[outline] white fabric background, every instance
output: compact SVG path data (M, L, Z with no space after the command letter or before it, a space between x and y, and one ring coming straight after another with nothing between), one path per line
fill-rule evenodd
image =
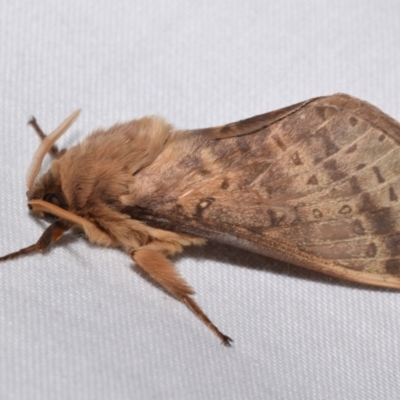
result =
M224 347L186 308L137 274L128 256L119 251L90 246L83 238L66 238L44 255L33 255L0 265L0 399L398 399L400 391L400 293L347 283L222 245L211 244L203 249L190 249L176 259L177 266L197 291L196 299L221 330L236 340L231 350ZM60 143L66 147L78 141L94 128L150 114L162 114L180 128L204 127L233 121L289 105L314 96L346 92L369 101L400 120L400 1L366 0L203 1L198 3L181 0L158 1L98 0L93 2L36 0L2 2L0 17L0 106L1 112L0 255L35 242L47 224L29 217L25 195L24 175L39 141L26 122L33 113L47 133L75 109L83 107L82 116Z

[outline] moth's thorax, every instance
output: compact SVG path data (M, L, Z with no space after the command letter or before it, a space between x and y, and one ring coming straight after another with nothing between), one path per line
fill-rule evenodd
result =
M171 233L167 234L147 226L120 211L124 207L120 199L135 190L137 181L136 174L153 163L156 158L162 153L170 136L172 127L159 118L151 117L123 124L118 124L107 130L100 130L95 132L79 144L69 149L60 159L53 161L50 168L36 183L32 192L33 198L47 200L43 197L53 192L60 194L65 203L65 209L97 226L103 234L99 235L84 231L90 240L101 245L112 245L116 243L126 249L140 247L161 237L165 240L172 237L175 243L193 241L186 236Z
M69 210L84 216L93 206L101 203L111 205L117 203L120 196L127 193L128 189L133 182L135 173L139 170L152 162L162 149L172 127L160 118L152 117L146 117L123 124L117 124L107 130L98 130L91 134L83 141L70 149L58 160L53 161L49 170L36 183L30 195L31 198L42 198L46 193L55 191L62 193Z

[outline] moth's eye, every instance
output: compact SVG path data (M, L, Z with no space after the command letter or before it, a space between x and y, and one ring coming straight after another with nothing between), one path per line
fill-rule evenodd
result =
M56 194L52 193L47 193L43 196L43 200L47 202L51 203L59 207L62 207L62 203L60 199Z

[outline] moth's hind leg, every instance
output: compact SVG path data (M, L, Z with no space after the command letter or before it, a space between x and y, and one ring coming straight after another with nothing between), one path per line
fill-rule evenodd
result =
M131 256L136 263L160 285L173 296L187 305L195 315L219 337L224 345L231 346L232 339L222 333L211 321L191 296L195 293L188 283L184 280L171 261L166 258L160 251L163 244L159 244L153 243L130 252Z
M41 140L44 140L47 136L40 127L35 117L33 115L29 121L28 120L28 125L31 125ZM62 157L66 151L66 149L57 150L59 148L55 145L53 145L48 152L52 157L58 159Z

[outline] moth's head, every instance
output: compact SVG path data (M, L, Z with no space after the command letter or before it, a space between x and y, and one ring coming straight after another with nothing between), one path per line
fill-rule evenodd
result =
M54 159L49 170L37 180L37 176L40 170L44 158L46 154L51 148L60 136L69 128L79 115L80 111L79 109L61 123L61 125L49 135L43 139L32 160L26 179L27 188L28 206L36 216L48 219L54 219L53 215L45 210L37 210L28 203L32 200L42 200L48 203L63 209L68 210L68 206L62 191L59 173L59 161Z
M56 159L49 170L36 181L32 189L27 191L28 201L33 200L42 200L49 203L66 210L69 208L61 187L61 182L58 175L58 162ZM28 207L37 217L46 219L51 223L56 217L49 213L36 210L28 203Z

